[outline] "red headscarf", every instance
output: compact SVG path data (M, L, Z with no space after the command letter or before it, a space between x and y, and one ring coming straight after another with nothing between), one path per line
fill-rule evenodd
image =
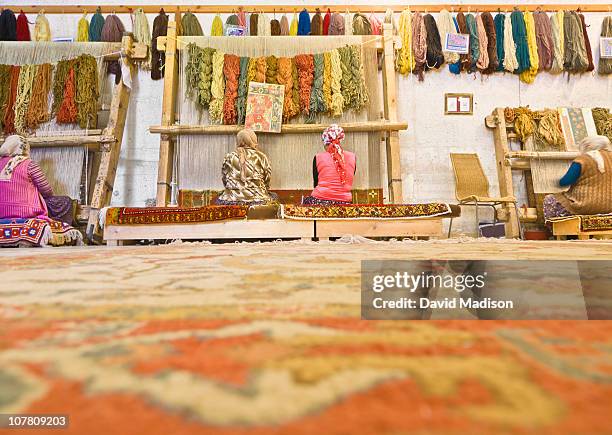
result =
M344 140L345 136L344 130L336 124L332 124L323 132L322 137L323 143L325 144L327 152L331 154L337 171L340 177L341 184L346 184L346 175L345 162L341 142Z

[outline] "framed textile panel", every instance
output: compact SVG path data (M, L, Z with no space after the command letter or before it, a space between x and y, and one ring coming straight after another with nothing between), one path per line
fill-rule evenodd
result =
M281 133L284 98L284 85L250 82L247 99L246 110L245 128L248 128L254 131L274 133Z

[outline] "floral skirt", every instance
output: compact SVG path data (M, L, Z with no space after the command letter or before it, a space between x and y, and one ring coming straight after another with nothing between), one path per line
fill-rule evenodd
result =
M544 197L543 203L543 207L544 215L545 219L568 216L574 215L564 207L556 198L554 194L549 194Z
M342 205L351 204L351 202L344 201L340 201L326 200L319 199L313 196L308 196L303 198L302 204L305 205L321 205L325 206L338 205Z

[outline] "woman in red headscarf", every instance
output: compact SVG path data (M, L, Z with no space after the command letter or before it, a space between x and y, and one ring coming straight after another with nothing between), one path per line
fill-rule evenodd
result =
M352 200L351 190L356 169L356 157L354 153L344 150L341 144L345 137L344 131L340 126L333 124L322 133L322 140L326 151L317 154L313 160L313 169L314 189L310 195L302 200L304 205L321 205L350 204Z

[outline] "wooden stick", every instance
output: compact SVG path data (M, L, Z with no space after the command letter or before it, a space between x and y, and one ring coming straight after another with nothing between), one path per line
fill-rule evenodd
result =
M32 148L64 147L81 146L90 145L90 149L97 151L103 150L111 144L116 142L116 138L111 135L96 135L92 136L58 136L36 137L29 138L28 142Z
M150 126L149 131L154 134L159 134L173 136L185 134L234 134L241 130L244 126L234 125L173 125L165 126L161 125L159 126ZM407 123L403 122L393 122L382 121L378 122L364 122L344 123L340 124L346 132L365 132L396 131L407 129ZM321 133L329 124L286 124L282 126L281 133L292 134Z
M332 12L338 12L343 13L347 11L364 13L377 12L382 13L389 9L399 13L408 7L404 5L386 5L382 3L357 6L353 4L335 5L320 5L293 4L289 3L276 5L257 5L250 8L243 5L227 4L186 5L179 6L175 4L159 5L97 5L93 4L83 5L60 5L62 4L33 6L21 5L4 5L3 8L18 11L22 10L26 13L37 13L43 10L47 14L71 14L94 13L99 6L102 13L128 14L139 8L143 9L145 13L158 13L162 7L167 14L185 11L196 13L233 13L239 8L243 8L247 12L284 13L292 13L299 9L305 8L311 10L317 8L325 9L329 8ZM517 3L511 4L464 4L453 7L457 11L467 12L469 9L480 12L510 11L515 7L519 7L521 11L534 11L538 9L551 12L562 9L571 10L580 9L581 12L609 12L609 4L543 4L539 3L526 5ZM428 12L438 12L443 9L450 9L454 6L450 4L415 4L410 6L411 11Z
M526 158L548 160L572 160L579 156L580 152L546 152L524 151L510 151L506 153L506 158Z

